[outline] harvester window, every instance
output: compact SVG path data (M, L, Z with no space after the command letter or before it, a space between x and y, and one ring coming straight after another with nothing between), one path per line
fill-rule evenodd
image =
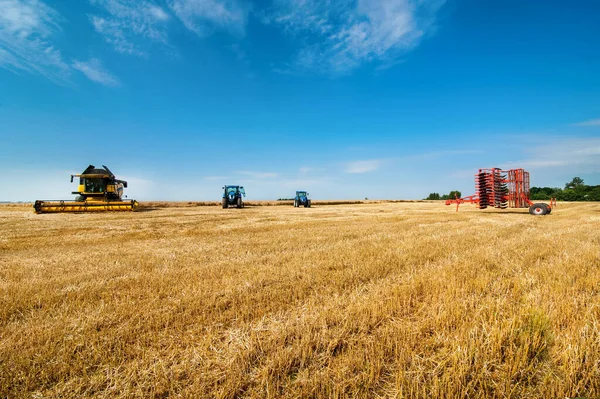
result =
M102 193L106 191L105 189L106 189L104 182L102 179L85 179L85 192L94 193Z

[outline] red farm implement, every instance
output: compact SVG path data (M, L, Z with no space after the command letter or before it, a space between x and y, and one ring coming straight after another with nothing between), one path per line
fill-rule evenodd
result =
M529 198L530 184L529 177L529 173L521 169L502 170L497 168L491 168L487 169L479 169L478 175L475 175L475 182L476 194L474 195L462 198L448 199L446 205L456 204L456 211L461 203L472 203L477 205L479 209L484 209L488 207L492 207L501 209L512 208L529 208L529 213L533 215L546 215L551 213L553 202L549 205L544 203L533 203Z

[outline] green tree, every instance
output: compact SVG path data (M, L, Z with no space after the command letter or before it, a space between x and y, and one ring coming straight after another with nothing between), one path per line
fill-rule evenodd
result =
M558 196L562 189L558 188L544 187L531 187L529 196L531 200L549 200L550 198L554 198Z
M433 192L435 193L430 193L426 200L440 200L440 195L441 194Z
M566 201L584 201L585 199L585 194L582 192L572 189L566 189L562 191L560 196L557 196L557 200Z
M565 185L565 190L568 189L576 189L585 186L584 181L584 180L579 177L574 177L571 181Z
M462 197L462 193L460 191L454 190L448 194L449 199L460 198Z

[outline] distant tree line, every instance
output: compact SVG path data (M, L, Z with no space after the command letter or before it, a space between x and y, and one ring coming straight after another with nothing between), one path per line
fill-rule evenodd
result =
M559 201L600 201L600 185L592 186L585 184L583 179L579 177L574 177L570 182L565 185L564 189L547 187L530 187L530 200L548 200L551 198L555 198ZM426 200L441 200L452 199L456 197L461 198L461 191L452 191L448 194L442 195L438 193L430 193Z
M555 198L560 201L600 201L600 185L593 186L585 184L583 179L579 177L574 177L569 183L565 184L564 189L547 187L530 187L530 199L535 200L547 200L551 198Z
M441 195L438 193L430 193L428 197L424 199L426 200L444 200L457 198L461 198L462 195L460 191L453 190L448 194Z

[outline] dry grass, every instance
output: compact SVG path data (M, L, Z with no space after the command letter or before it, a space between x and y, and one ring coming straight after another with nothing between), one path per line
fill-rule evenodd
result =
M150 209L160 208L181 207L212 206L221 206L221 201L198 201L178 202L156 201L147 201L140 204L141 208ZM385 203L411 203L418 202L429 203L434 201L426 200L312 200L313 206L332 205L368 204ZM265 206L288 206L293 205L294 201L292 200L262 200L260 201L244 201L244 205L248 207ZM442 201L435 201L439 203Z
M376 203L302 208L266 206L224 210L217 207L170 207L135 213L34 215L30 208L0 205L0 397L56 398L69 397L370 397L600 397L600 204L562 204L548 217L533 217L521 211L478 211L464 205L459 213L438 203Z

